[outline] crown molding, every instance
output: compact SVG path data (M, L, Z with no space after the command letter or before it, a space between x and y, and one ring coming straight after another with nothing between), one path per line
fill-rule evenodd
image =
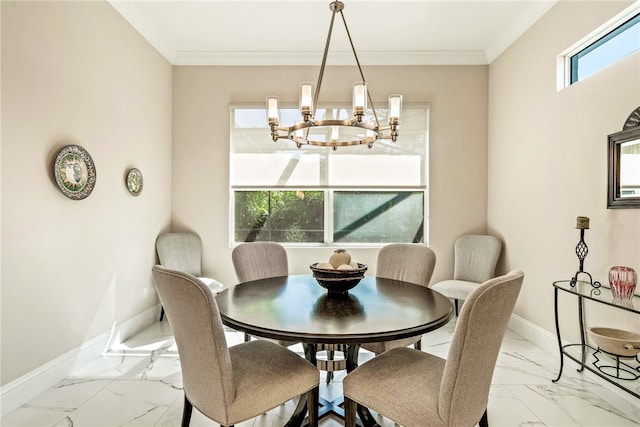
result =
M160 35L157 31L144 17L139 11L133 2L117 0L107 0L110 5L159 53L170 63L173 64L176 56L176 48Z
M322 57L322 52L299 51L295 52L273 51L234 52L224 51L201 51L197 52L189 51L178 51L175 56L174 65L244 66L318 66ZM373 66L377 65L388 66L436 65L484 65L488 63L485 53L481 51L404 51L382 52L366 52L358 52L359 61L362 65ZM331 52L327 59L327 65L340 66L345 65L350 66L355 65L354 54L350 52Z
M289 66L318 65L322 56L322 52L300 51L296 52L272 51L181 51L174 46L151 25L139 11L134 2L117 0L107 0L110 5L161 55L172 65L250 66ZM408 66L415 65L488 65L494 60L560 0L541 0L533 3L482 51L417 51L357 52L362 65ZM332 52L327 59L327 65L354 65L353 55L350 51Z

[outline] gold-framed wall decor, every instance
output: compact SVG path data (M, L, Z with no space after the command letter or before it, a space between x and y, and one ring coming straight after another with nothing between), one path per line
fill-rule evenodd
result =
M128 171L126 178L126 185L128 190L130 194L134 196L138 196L142 192L143 186L143 178L142 174L139 169L133 168Z
M89 196L93 190L96 182L96 170L95 165L91 156L84 148L78 145L66 145L57 154L54 164L54 174L57 186L62 193L67 197L73 200L81 200Z

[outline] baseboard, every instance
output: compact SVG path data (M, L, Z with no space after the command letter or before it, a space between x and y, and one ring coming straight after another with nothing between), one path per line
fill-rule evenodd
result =
M0 387L0 418L4 416L23 405L69 376L75 368L86 365L102 355L106 351L113 346L118 344L137 332L149 326L159 318L159 305L149 309L129 320L119 325L114 324L111 329L84 343L80 346L66 353L28 373Z
M538 326L519 316L512 314L508 324L508 328L517 333L538 346L551 353L558 353L558 343L556 335Z
M132 336L159 320L161 305L156 306L151 308L129 320L113 328L110 332L108 343L104 350L107 351L115 347L119 347L121 344Z

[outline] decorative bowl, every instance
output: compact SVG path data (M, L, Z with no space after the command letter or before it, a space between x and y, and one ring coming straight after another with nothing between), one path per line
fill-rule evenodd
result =
M346 293L353 288L364 278L364 274L367 270L367 265L358 263L358 269L348 270L341 270L317 268L318 263L310 264L313 276L319 284L321 286L327 290L329 294L342 294Z
M598 346L599 349L607 353L626 358L634 358L640 351L640 334L629 331L603 327L592 327L587 330L590 337Z

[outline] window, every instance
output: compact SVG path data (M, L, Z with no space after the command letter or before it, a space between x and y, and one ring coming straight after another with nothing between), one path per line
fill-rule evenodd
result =
M614 29L609 31L595 41L582 48L576 53L569 55L570 69L570 84L573 84L621 59L626 56L632 53L640 50L640 12L634 16L617 25Z
M366 146L342 147L336 150L322 147L303 147L298 149L293 142L286 140L272 142L266 121L266 110L261 108L231 107L230 185L231 189L231 242L258 241L275 241L288 244L322 245L336 243L362 245L396 242L425 242L425 232L428 168L428 106L404 106L400 137L397 143L386 140L377 141L370 150ZM346 118L350 112L350 107L318 111L316 117L327 115ZM298 109L281 109L282 123L294 123L299 117ZM386 123L386 110L377 110L380 123Z

